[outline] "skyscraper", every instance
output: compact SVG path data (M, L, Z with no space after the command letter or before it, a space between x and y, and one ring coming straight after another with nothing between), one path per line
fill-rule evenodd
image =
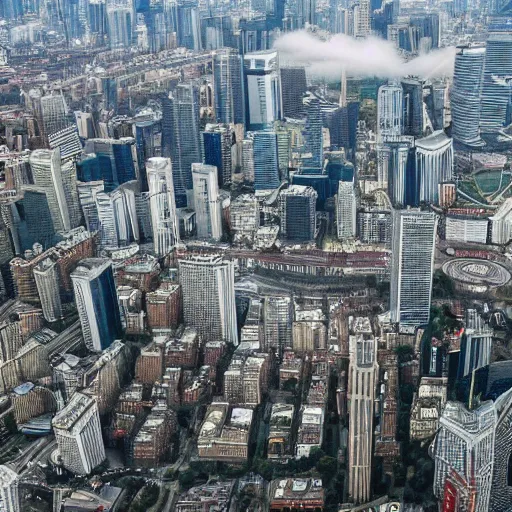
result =
M134 157L135 139L129 137L118 139L88 139L85 144L85 153L93 155L96 155L98 167L100 174L84 174L84 169L80 175L81 181L93 181L100 180L104 181L105 192L109 192L125 182L137 179Z
M183 299L184 319L185 323L197 329L199 335L205 340L221 340L238 344L238 337L236 315L234 283L234 264L230 261L225 261L218 255L210 255L208 256L194 256L188 260L179 260L179 279L183 292Z
M74 165L66 163L61 166L60 149L51 151L47 150L37 150L32 152L29 159L35 184L37 186L44 189L47 197L53 223L56 231L66 231L78 226L80 222L78 204L78 197L76 189L76 173Z
M214 102L215 114L218 122L229 124L241 124L245 123L244 90L243 83L243 71L242 58L239 54L232 50L224 50L213 53L213 70Z
M221 207L217 179L217 170L214 166L202 164L192 164L192 168L194 199L194 207L196 214L197 235L201 238L206 238L216 240L220 240L222 236L222 224Z
M454 140L470 146L477 146L482 144L480 137L480 106L484 78L485 46L458 46L455 58L455 70L453 76L453 84L451 88L450 101L452 116L452 133Z
M338 239L343 240L349 239L355 237L357 228L357 199L355 182L353 181L339 181L336 205L336 219Z
M318 174L322 172L323 168L324 153L323 152L323 118L319 99L312 99L309 103L306 109L306 125L305 129L306 147L305 146L306 152L311 154L311 156L308 155L304 162L306 166L317 170Z
M196 1L180 0L177 6L177 40L178 46L187 48L192 50L199 51L202 49L201 33L200 26L200 12Z
M134 17L133 4L128 0L107 0L107 15L109 40L111 48L128 48L131 46L135 23Z
M394 210L393 218L390 306L391 322L396 322L405 327L415 327L429 323L430 314L433 269L437 222L437 217L434 213L415 210Z
M76 303L85 343L89 349L98 352L108 347L116 339L120 338L122 329L117 295L112 268L112 263L109 259L93 258L88 258L80 261L76 269L71 273Z
M41 112L43 123L43 128L45 136L48 137L48 135L53 134L67 127L69 123L67 119L67 108L63 96L59 95L49 95L41 97Z
M283 111L283 115L285 118L300 119L304 117L304 108L302 98L307 90L306 71L304 67L280 67L280 73L282 93Z
M0 512L21 512L21 507L19 491L19 475L9 467L1 464L0 469Z
M439 130L426 137L416 140L416 178L419 185L419 201L422 202L438 204L439 200L439 184L445 181L449 181L453 179L453 140L447 136L443 130Z
M358 2L354 5L353 9L354 13L354 36L357 38L364 38L368 37L371 33L371 0L358 0Z
M349 496L354 503L365 503L369 501L371 496L371 487L373 432L374 406L378 369L377 358L377 345L370 329L360 329L354 328L355 334L349 336L349 353L350 357L349 376L350 409L349 414L350 419L348 444L349 460L348 464L349 470ZM356 322L361 321L369 325L369 319L356 318Z
M281 234L288 240L305 242L314 240L316 232L316 203L318 195L314 188L298 185L292 185L280 193L279 200L279 210L281 221Z
M403 129L403 91L401 85L397 82L391 82L380 87L378 93L378 99L377 126L378 134L381 138L388 136L401 136Z
M271 127L274 121L281 119L282 115L282 101L278 57L277 51L273 50L251 53L244 54L244 77L245 87L246 121L248 130L260 130Z
M60 296L60 286L58 274L58 270L55 258L49 257L43 260L33 269L33 273L40 299L44 317L49 322L57 321L63 317L61 297Z
M401 80L401 83L403 94L404 109L403 111L403 134L417 137L421 137L423 134L423 83L419 80L411 78Z
M253 135L254 186L256 190L268 190L278 188L280 184L279 169L279 163L277 145L277 137L275 132L267 131L256 131Z
M460 505L460 510L488 511L491 488L493 468L495 434L497 419L496 407L493 401L489 400L484 402L476 409L468 410L463 403L447 401L439 422L439 427L432 450L435 462L434 483L434 494L441 500L448 498L448 492Z
M496 131L510 124L512 112L510 106L512 66L512 30L500 32L490 32L486 45L484 73L481 101L480 123L482 132L487 133Z
M88 474L97 466L105 460L105 452L102 437L100 420L96 400L77 391L71 398L68 404L56 414L52 421L54 432L64 467L75 474L84 475Z
M177 207L187 206L187 190L192 190L192 183L191 164L202 161L201 154L199 123L199 91L195 83L180 83L173 92L163 101L162 114L162 156L172 160L174 189Z
M280 296L266 296L264 300L264 311L263 315L264 325L264 347L266 351L269 351L274 348L280 356L286 348L292 346L293 303L290 296L286 295Z
M232 151L234 143L234 133L231 126L219 124L207 124L202 134L204 153L204 162L209 165L216 167L219 187L229 184L232 180L233 164Z
M179 229L176 211L176 207L171 160L167 158L157 157L148 160L146 165L149 189L149 202L153 235L153 240L155 253L160 256L164 256L170 252L179 240Z

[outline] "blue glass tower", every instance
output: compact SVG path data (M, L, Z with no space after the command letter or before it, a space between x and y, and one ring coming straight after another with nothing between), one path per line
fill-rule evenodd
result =
M277 146L277 137L275 132L268 131L254 132L254 182L255 190L266 190L278 188L280 184L279 169L279 164Z
M80 260L79 266L72 272L71 277L73 284L76 302L86 346L92 351L101 351L110 346L112 342L122 336L122 330L119 306L112 268L112 263L109 259L95 258Z

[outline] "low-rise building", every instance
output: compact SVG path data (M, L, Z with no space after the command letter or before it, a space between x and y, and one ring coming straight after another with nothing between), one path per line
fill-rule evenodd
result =
M295 458L307 457L309 456L313 447L321 447L323 439L324 421L324 409L320 407L314 407L306 405L301 407L299 426L297 436L297 441L295 453Z
M325 494L321 479L315 478L285 478L273 480L270 485L269 498L271 512L285 512L291 510L298 510L306 512L320 512L324 509L325 499Z
M286 457L293 457L292 425L294 418L294 413L295 409L293 405L289 404L273 403L269 424L269 429L267 453L268 458L281 460Z

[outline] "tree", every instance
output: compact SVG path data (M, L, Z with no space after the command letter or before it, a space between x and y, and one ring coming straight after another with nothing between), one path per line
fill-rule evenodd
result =
M178 479L181 486L185 488L190 488L193 484L195 480L196 476L195 472L191 470L186 470L184 471L180 471Z
M328 456L322 456L316 464L316 468L321 475L324 485L328 483L335 475L337 470L337 461L335 458Z

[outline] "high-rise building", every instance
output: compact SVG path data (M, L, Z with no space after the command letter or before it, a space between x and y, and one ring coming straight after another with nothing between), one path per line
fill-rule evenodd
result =
M254 186L256 190L269 190L278 188L280 184L279 169L279 163L277 145L277 137L275 132L267 131L258 131L253 133L253 151L254 173Z
M219 340L238 344L238 338L235 303L234 280L234 267L232 262L223 260L219 255L195 256L189 259L179 261L179 279L182 286L183 298L184 319L186 324L195 327L204 341Z
M418 205L418 199L417 182L415 172L414 138L410 136L398 136L396 137L386 137L383 142L377 144L377 168L379 185L383 188L387 189L389 197L393 205L410 206Z
M230 184L232 180L233 164L232 152L234 144L234 131L229 125L215 124L207 124L202 134L202 139L204 151L204 162L211 166L215 166L217 170L218 182L218 186L221 187Z
M489 505L493 472L494 444L497 419L496 407L493 401L489 400L484 402L477 409L467 409L462 402L447 402L445 406L439 422L439 426L432 450L435 462L434 483L434 495L447 504L452 499L458 506L457 510L471 510L484 512L490 510Z
M306 152L306 156L304 164L308 167L314 169L318 172L321 173L323 169L323 162L324 158L323 149L323 118L320 101L317 99L312 99L308 104L306 108L306 122L305 133L306 143L305 148Z
M378 372L377 355L377 342L370 332L361 332L357 328L349 338L349 352L350 358L349 383L350 403L349 418L350 416L348 447L349 459L348 465L349 469L349 496L354 503L365 503L369 501L371 496L371 489L374 404Z
M512 112L510 106L510 92L511 88L510 79L512 75L512 31L490 32L486 42L484 74L481 101L480 121L481 131L485 133L495 132L510 124ZM473 80L479 79L477 74Z
M292 185L280 193L279 200L279 209L281 221L281 233L287 240L294 241L309 241L314 240L316 233L316 203L318 195L314 188L298 185Z
M46 194L54 227L56 231L67 231L78 226L80 222L78 202L78 195L76 187L76 173L75 168L72 162L66 162L61 164L60 152L59 148L52 151L46 150L37 150L32 152L29 159L35 185L43 189Z
M71 274L77 307L85 343L89 349L98 352L105 349L116 339L120 338L122 329L117 295L112 268L112 263L109 259L93 258L88 258L80 261L77 267Z
M194 197L194 207L196 214L197 236L201 238L220 240L222 236L222 224L221 205L217 180L217 168L211 165L199 164L192 164L193 185Z
M19 491L19 475L9 467L1 464L0 469L0 512L21 512L21 505Z
M66 406L58 412L52 420L52 424L63 466L70 471L76 474L86 475L105 460L105 451L102 438L100 419L96 400L77 391Z
M135 150L135 139L129 137L118 139L88 139L85 144L85 153L96 156L98 165L94 167L93 174L85 173L85 167L79 177L81 181L90 181L103 180L105 192L110 192L123 183L137 179L137 175L134 156Z
M490 364L491 360L493 331L489 324L485 321L475 309L466 309L466 325L462 337L459 363L458 368L459 369L458 376L461 378L472 373L472 371Z
M282 101L280 77L277 51L273 50L262 52L248 53L244 55L244 74L245 88L246 118L247 128L250 130L260 130L271 127L274 121L281 119L282 115Z
M396 322L405 327L412 327L427 324L430 317L430 312L435 244L437 223L437 217L434 213L415 210L394 210L393 217L390 306L391 322Z
M191 0L180 0L177 5L177 40L178 46L187 48L192 50L199 51L202 49L201 33L200 26L200 14L197 1Z
M416 140L416 179L419 186L419 202L439 204L439 184L453 179L453 140L447 136L443 130L439 130L426 137Z
M403 94L404 109L403 111L403 134L418 137L422 137L424 128L423 123L424 119L423 112L423 83L419 80L411 78L401 80L401 83Z
M339 181L336 205L336 219L338 240L344 240L356 237L357 227L357 191L354 181Z
M63 316L58 269L55 259L50 256L43 260L33 269L33 273L40 299L44 317L49 322L53 322L62 318Z
M264 312L263 316L264 322L264 349L268 351L274 348L281 356L285 349L292 346L292 332L293 310L293 304L290 296L282 295L284 296L266 296L264 302Z
M133 4L127 0L107 0L107 14L109 40L111 48L130 48L135 25Z
M243 194L232 201L230 205L230 227L234 237L234 242L252 242L260 223L260 214L259 205L257 199L254 195Z
M403 131L403 90L401 85L397 82L391 82L380 87L378 92L377 115L377 126L378 134L381 138L388 136L400 136Z
M177 207L187 206L187 190L192 190L192 183L191 164L202 161L201 154L199 123L199 91L197 86L191 82L179 84L173 92L163 102L162 111L162 156L172 160L174 189Z
M66 128L69 124L67 118L67 108L63 96L59 95L49 95L41 97L41 111L44 133L46 137Z
M283 115L285 118L300 119L304 117L304 113L303 96L307 90L306 71L304 67L281 67L280 70L281 85L282 91Z
M164 256L170 252L179 240L179 227L176 212L176 208L171 160L168 158L156 157L148 160L146 165L149 189L149 201L155 253L160 256Z
M364 38L368 37L371 33L371 0L360 0L353 6L354 18L353 24L354 26L354 36L357 38Z
M243 70L242 60L241 55L232 50L222 50L214 53L213 58L213 75L214 97L214 105L216 118L218 122L226 124L245 124L245 118Z

